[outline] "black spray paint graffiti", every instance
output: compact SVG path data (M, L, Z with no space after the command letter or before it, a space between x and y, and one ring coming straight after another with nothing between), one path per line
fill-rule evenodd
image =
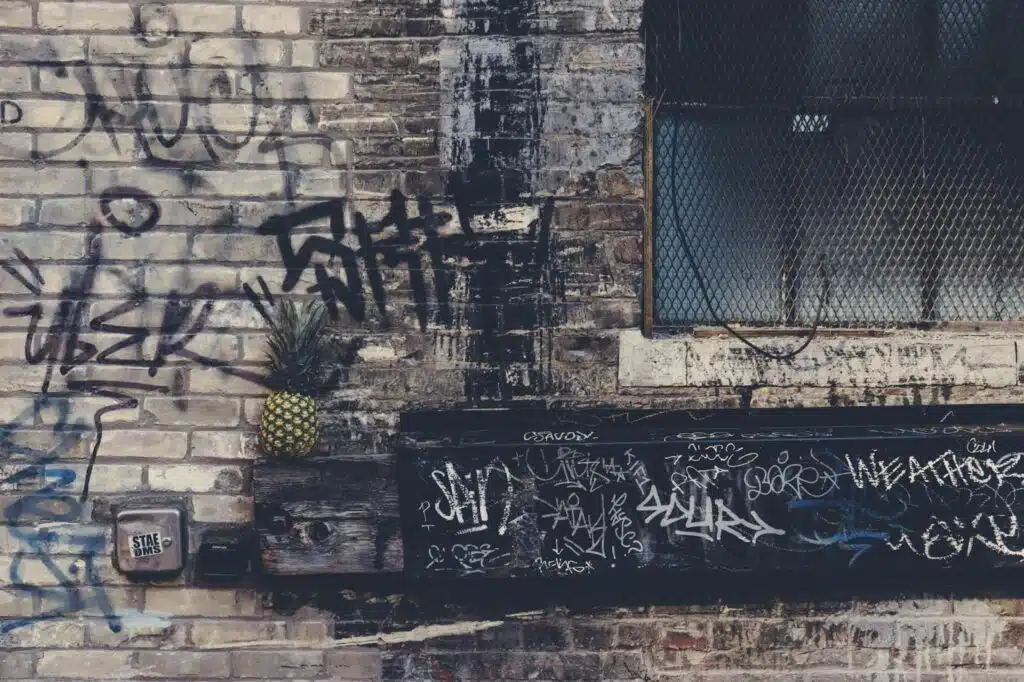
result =
M449 212L435 212L429 198L417 198L418 216L410 216L407 198L396 190L391 194L389 211L381 221L371 225L359 211L353 211L350 225L346 220L346 199L322 202L287 215L271 217L258 228L259 233L276 237L284 270L283 292L292 292L310 267L316 279L304 292L319 294L336 320L342 306L353 319L363 322L368 312L366 286L384 324L391 324L385 287L386 270L405 266L418 328L425 333L432 324L469 331L465 360L483 368L467 371L466 390L470 400L507 398L544 391L546 378L540 367L561 287L551 260L553 201L547 200L525 232L508 229L492 232L473 232L470 213L463 202L456 205L460 229L452 234L441 234L454 218ZM309 235L296 247L292 230L328 218L331 236ZM313 262L316 255L339 261L343 277L329 274L326 264ZM522 379L512 367L518 363L530 368ZM455 288L462 287L461 300L456 304ZM433 297L426 281L430 273ZM394 236L383 236L393 227Z
M4 317L28 319L25 340L25 360L32 365L45 365L46 371L40 389L44 394L49 393L54 371L66 377L76 368L87 364L146 368L150 377L155 377L171 356L180 356L260 384L261 377L241 369L226 367L226 363L196 353L187 347L205 327L219 293L215 284L203 284L187 295L172 289L163 303L159 326L155 332L144 324L127 324L125 319L147 304L151 297L145 289L126 281L125 300L102 312L90 316L95 285L103 257L103 226L95 223L90 226L88 249L83 259L67 267L71 272L70 283L62 289L48 323L44 323L45 310L42 302L3 308ZM104 416L113 412L138 407L138 399L125 391L179 395L183 390L182 375L175 373L170 384L67 378L66 385L71 392L109 399L112 403L96 411L93 424L96 434L83 484L82 499L87 499L92 470L102 441ZM31 294L39 297L46 283L40 270L26 254L16 249L17 265L5 260L0 262L0 267L13 277ZM139 221L130 223L114 218L108 208L115 195L125 195L123 189L101 196L100 203L109 225L128 235L136 234L153 219L155 209L143 213ZM121 338L101 348L83 337L90 332ZM156 342L151 358L143 356L143 345L153 336ZM153 206L152 198L130 193ZM134 357L125 357L126 351L136 351Z
M21 107L18 103L8 100L0 101L0 125L5 124L17 124L23 119L23 111Z

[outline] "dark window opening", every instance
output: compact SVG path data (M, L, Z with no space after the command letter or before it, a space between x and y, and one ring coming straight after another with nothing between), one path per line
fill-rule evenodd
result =
M648 0L644 18L647 55L647 94L658 103L653 122L653 314L657 327L731 323L798 326L893 326L951 320L974 321L1024 319L1024 216L1022 210L1024 134L1024 0Z

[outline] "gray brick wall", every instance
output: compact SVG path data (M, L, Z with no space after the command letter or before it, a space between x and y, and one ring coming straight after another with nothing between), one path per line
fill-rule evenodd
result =
M250 463L261 400L262 320L243 290L263 279L272 295L305 295L316 265L363 301L337 295L336 341L345 367L343 386L326 403L321 454L375 454L387 446L400 409L413 405L548 399L630 406L754 406L1017 401L1015 329L945 341L943 367L910 372L930 382L865 388L855 375L845 384L818 364L760 374L735 359L735 386L679 378L670 368L652 385L638 358L686 356L697 346L649 348L630 334L639 325L642 252L642 71L639 0L482 2L477 0L251 0L247 2L6 2L0 6L0 494L0 679L795 679L960 679L984 669L991 681L1021 676L1019 602L952 601L796 607L693 607L478 621L469 616L379 637L351 624L335 626L337 608L282 610L256 587L211 589L195 586L191 572L158 584L131 584L110 566L111 508L146 493L186 503L193 543L205 529L251 523ZM267 218L343 197L350 227L344 246L367 251L351 228L354 211L369 221L371 243L386 243L403 229L394 212L448 214L433 252L418 238L356 262L356 280L325 254L317 254L289 291L276 239L258 230ZM956 361L960 348L1001 347L1006 362ZM331 233L323 217L294 226L292 241ZM711 363L736 354L705 339ZM379 595L372 604L402 602L396 595ZM474 239L462 239L461 220L472 226ZM378 291L366 264L378 264Z

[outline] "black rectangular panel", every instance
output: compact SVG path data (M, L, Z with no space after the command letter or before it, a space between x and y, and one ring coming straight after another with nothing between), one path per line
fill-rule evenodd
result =
M1024 427L1019 406L745 411L524 411L478 410L414 413L403 416L403 450L398 458L407 573L415 577L594 575L653 570L708 572L825 572L829 575L907 573L940 568L1007 567L1024 563Z

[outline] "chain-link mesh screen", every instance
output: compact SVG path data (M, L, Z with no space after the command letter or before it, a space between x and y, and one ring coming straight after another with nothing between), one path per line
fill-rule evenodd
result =
M1024 243L1022 207L1024 141L1024 0L649 0L645 18L649 95L657 101L654 125L654 312L657 325L724 323L851 326L923 323L939 320L1003 320L1024 318Z

